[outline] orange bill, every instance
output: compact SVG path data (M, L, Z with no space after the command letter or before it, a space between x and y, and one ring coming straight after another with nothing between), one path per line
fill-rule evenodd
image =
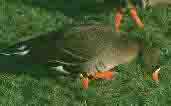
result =
M153 71L152 78L154 81L159 81L159 72L160 68L158 69L154 72Z
M82 81L82 85L84 89L88 89L89 81L89 79L87 78L83 78Z
M140 28L144 28L144 25L137 14L136 8L131 8L130 13L132 18L135 22Z
M106 72L96 72L95 76L98 80L98 78L109 80L112 80L113 76L113 72L109 71L104 71Z

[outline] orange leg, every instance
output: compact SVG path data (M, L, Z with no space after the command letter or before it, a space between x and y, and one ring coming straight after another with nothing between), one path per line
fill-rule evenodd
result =
M122 9L117 9L116 15L115 18L115 30L116 32L120 32L120 27L123 15L122 11L120 10Z
M96 80L97 79L102 78L100 79L112 80L114 75L114 73L110 71L105 71L103 72L96 72L95 75Z
M140 28L144 28L144 25L137 14L136 8L134 7L135 8L131 8L130 12L131 16L134 21Z
M114 73L110 71L106 71L102 72L96 72L94 76L91 76L90 80L89 77L91 75L86 76L88 77L83 77L82 73L80 77L82 78L81 82L82 80L82 85L85 90L88 89L89 81L92 80L98 79L111 80L113 79Z

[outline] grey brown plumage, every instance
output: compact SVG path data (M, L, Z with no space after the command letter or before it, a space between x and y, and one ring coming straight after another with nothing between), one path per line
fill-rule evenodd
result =
M144 53L143 54L148 55L146 60L147 66L151 67L151 64L149 60L156 60L152 63L157 63L158 61L158 56L150 58L149 59L150 55L145 53L145 52L147 52L146 50L143 51L143 47L141 42L130 40L128 38L128 33L120 34L113 32L112 27L109 25L81 25L83 26L73 27L71 28L66 30L59 33L57 32L53 32L39 36L39 37L28 40L26 40L15 45L9 48L14 48L18 46L24 45L28 46L30 50L29 54L27 54L23 60L29 59L32 63L36 64L40 64L55 63L58 65L63 65L67 67L71 73L84 72L92 73L99 71L107 71L111 69L120 64L125 64L130 62L138 56L139 52L144 52Z
M69 31L64 33L64 47L61 49L69 50L80 57L80 60L85 60L82 65L82 70L80 71L86 71L90 72L97 71L104 71L109 70L113 68L119 64L127 63L134 59L137 55L139 50L139 45L134 41L129 40L125 37L128 35L120 35L113 32L111 26L97 25L99 26L94 25L91 26L83 26L70 29Z

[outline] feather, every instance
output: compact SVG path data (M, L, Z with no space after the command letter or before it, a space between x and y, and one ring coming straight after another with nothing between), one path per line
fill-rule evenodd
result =
M64 70L63 66L55 66L57 67L52 67L50 68L56 71L61 72L65 74L70 74L70 72L69 72L65 70Z

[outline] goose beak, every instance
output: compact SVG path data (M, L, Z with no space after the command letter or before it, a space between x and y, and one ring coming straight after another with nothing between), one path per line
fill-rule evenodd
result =
M158 69L154 71L152 75L152 79L155 81L159 81L159 74L160 68L158 68Z

